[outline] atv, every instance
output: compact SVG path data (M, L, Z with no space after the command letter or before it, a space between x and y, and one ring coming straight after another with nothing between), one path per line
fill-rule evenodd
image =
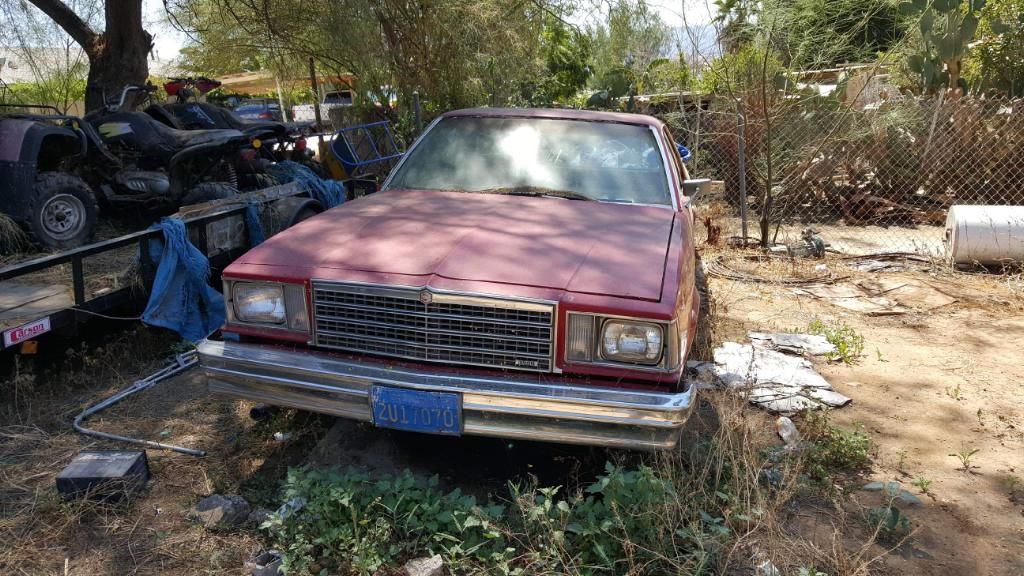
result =
M130 97L140 92L149 93L151 86L127 86L118 101L87 115L84 119L60 114L54 107L30 105L3 105L0 109L0 211L27 229L38 243L47 248L64 249L78 246L89 240L94 232L100 208L154 215L170 214L181 206L230 197L237 194L238 177L235 166L241 150L252 146L252 137L237 130L173 130L144 113L125 111Z
M78 246L91 237L97 223L98 203L92 188L74 171L86 156L88 147L84 134L75 125L79 119L61 114L56 108L46 106L0 104L0 213L6 214L23 227L44 247L58 249ZM40 111L31 114L27 110Z
M237 193L239 184L236 166L242 150L252 145L252 137L235 130L177 130L169 127L143 112L128 111L128 103L140 92L147 94L154 90L152 86L128 85L123 91L118 101L86 115L80 126L88 141L87 160L82 166L83 176L102 193L102 198L116 209L137 208L149 213L160 214L172 212L180 206L224 198Z
M317 173L322 175L322 168L312 160L313 153L306 146L306 139L313 131L313 122L279 122L271 120L253 120L243 119L229 109L198 100L198 97L219 86L219 81L202 77L198 78L173 78L164 84L165 92L176 98L174 102L149 106L144 111L172 128L188 130L213 129L233 129L238 130L260 141L259 156L267 162L291 160L307 165Z

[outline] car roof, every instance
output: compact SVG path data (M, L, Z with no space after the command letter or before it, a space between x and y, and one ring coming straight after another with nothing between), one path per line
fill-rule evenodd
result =
M441 117L504 117L527 118L541 118L575 120L598 122L609 122L649 126L661 129L665 124L657 118L641 114L587 110L544 108L473 108L456 110L445 113Z

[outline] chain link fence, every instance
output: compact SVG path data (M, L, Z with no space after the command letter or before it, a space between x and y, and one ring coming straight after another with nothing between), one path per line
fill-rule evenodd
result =
M697 201L727 237L742 235L741 214L746 207L748 238L758 240L766 235L769 243L795 243L805 228L812 228L834 249L847 253L915 252L937 256L943 254L946 211L954 204L1024 205L1024 100L941 98L909 98L883 102L863 109L852 109L831 98L792 99L774 103L768 115L757 102L740 104L722 97L661 115L678 141L688 146L694 154L689 166L692 176L714 180L710 193Z

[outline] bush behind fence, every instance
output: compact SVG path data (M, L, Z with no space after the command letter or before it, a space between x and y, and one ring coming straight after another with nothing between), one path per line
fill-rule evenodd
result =
M803 228L814 227L834 248L847 252L914 251L939 254L943 251L943 228L947 209L954 204L1024 205L1024 100L961 98L909 98L886 102L861 110L848 108L832 98L813 97L781 101L767 115L756 105L745 108L742 129L738 127L739 107L726 97L713 100L707 109L690 108L662 115L677 141L686 144L695 155L689 166L693 175L722 182L701 204L717 201L728 207L730 233L737 233L740 201L746 201L751 236L760 237L759 219L765 214L769 241L792 242ZM739 163L741 137L745 159L746 200L739 197L740 176Z

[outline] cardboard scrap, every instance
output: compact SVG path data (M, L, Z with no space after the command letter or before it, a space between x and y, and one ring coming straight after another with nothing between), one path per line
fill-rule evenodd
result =
M726 342L714 351L714 362L693 362L688 364L689 373L699 387L728 389L744 394L751 403L766 410L788 416L804 410L844 406L852 400L832 390L831 386L814 368L810 361L802 357L784 353L760 344L765 339L755 339L753 344Z
M748 332L748 336L755 345L797 354L819 356L836 352L836 346L828 341L824 336L808 334L792 333L776 333Z
M956 299L942 292L925 282L914 278L889 277L869 278L830 284L816 284L791 288L792 292L825 300L836 306L868 315L886 315L903 314L914 310L929 311L954 303Z

